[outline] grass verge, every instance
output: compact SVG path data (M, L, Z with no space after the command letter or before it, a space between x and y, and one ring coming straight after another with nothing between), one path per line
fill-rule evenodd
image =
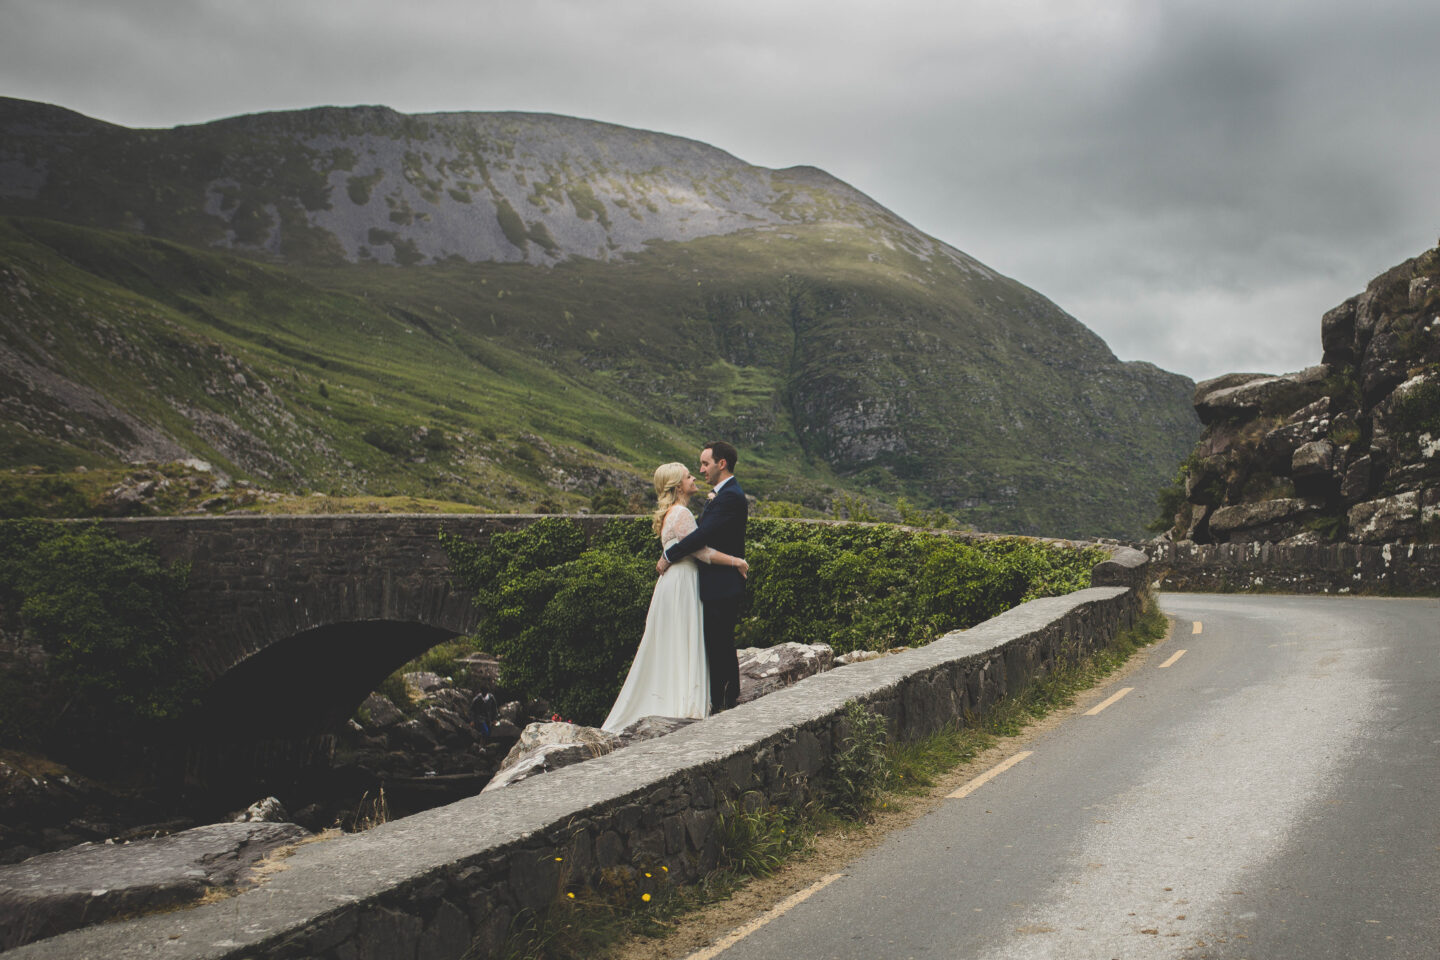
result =
M929 736L905 743L878 744L883 756L879 763L870 761L877 744L865 707L852 703L850 761L843 765L845 782L831 782L822 798L802 809L782 808L731 811L719 820L720 864L708 876L689 888L671 885L662 868L618 871L602 891L567 889L563 879L550 907L543 915L525 914L513 924L503 955L508 960L576 960L626 955L625 944L668 935L689 914L732 896L753 880L769 877L791 860L804 859L825 837L866 831L876 815L905 805L911 799L926 796L938 783L973 762L1002 737L1013 736L1049 714L1072 705L1078 695L1116 672L1138 651L1165 636L1168 622L1152 596L1134 625L1088 656L1063 662L979 716L967 718Z

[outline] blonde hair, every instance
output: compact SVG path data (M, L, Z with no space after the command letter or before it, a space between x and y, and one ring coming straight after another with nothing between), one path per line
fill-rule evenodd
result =
M669 510L679 499L677 492L680 484L689 474L689 470L684 464L676 462L659 465L654 474L654 487L657 497L657 507L653 519L653 530L656 536L660 535L664 519Z

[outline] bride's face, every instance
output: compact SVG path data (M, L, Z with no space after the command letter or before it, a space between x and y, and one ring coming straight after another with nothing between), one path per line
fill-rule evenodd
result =
M678 489L681 495L688 498L694 495L698 490L696 480L693 475L687 474L680 483Z

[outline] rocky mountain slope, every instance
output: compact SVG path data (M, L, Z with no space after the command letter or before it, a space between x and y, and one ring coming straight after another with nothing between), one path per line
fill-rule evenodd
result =
M697 442L726 435L745 449L750 491L824 510L846 495L943 507L981 529L1061 535L1133 535L1146 521L1149 501L1197 436L1187 380L1142 363L1120 363L1097 336L1042 296L917 230L854 189L816 169L764 170L697 142L568 117L519 114L402 115L383 108L321 109L243 117L169 130L129 130L43 104L0 99L0 407L8 412L0 436L7 463L64 466L191 456L213 461L224 473L282 489L437 496L497 509L576 508L605 486L637 492L657 459L691 459Z
M1322 364L1289 375L1233 374L1198 384L1193 401L1206 431L1181 471L1182 498L1169 536L1201 542L1247 541L1401 543L1440 542L1440 248L1433 249L1376 277L1363 292L1325 314L1321 324Z

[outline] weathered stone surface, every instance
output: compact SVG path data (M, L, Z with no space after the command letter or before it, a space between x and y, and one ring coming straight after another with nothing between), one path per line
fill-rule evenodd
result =
M1235 374L1203 382L1196 387L1194 405L1201 422L1207 425L1220 420L1252 415L1270 404L1286 400L1293 404L1287 409L1292 410L1317 400L1328 371L1323 364L1281 376L1268 376L1261 374Z
M254 823L258 822L273 823L287 823L290 818L283 804L275 796L269 796L250 805L246 810L234 817L234 822Z
M358 711L363 726L372 729L383 729L404 721L405 715L384 695L372 692L362 704Z
M748 702L805 678L830 669L833 663L833 649L825 644L806 645L789 642L766 648L744 648L737 651L740 676L739 703Z
M1391 543L1414 537L1418 533L1420 516L1420 500L1417 492L1411 491L1387 498L1362 502L1351 507L1348 513L1349 529L1349 539L1354 542L1367 543Z
M1260 589L1291 592L1343 594L1357 592L1409 595L1432 593L1440 579L1440 544L1381 544L1285 542L1280 544L1155 542L1148 545L1164 589L1202 591Z
M1292 476L1296 478L1330 474L1335 447L1330 442L1321 440L1304 444L1294 452L1290 468Z
M413 701L423 701L450 684L449 680L429 671L405 672L402 679L407 692Z
M1315 501L1321 523L1313 526L1331 540L1347 533L1353 542L1422 542L1436 535L1418 522L1411 523L1396 504L1363 505L1413 492L1422 494L1440 481L1440 430L1430 430L1413 392L1434 390L1440 368L1440 248L1433 249L1374 278L1364 292L1326 313L1322 320L1323 363L1296 374L1269 378L1252 374L1227 375L1196 386L1195 404L1207 428L1192 456L1186 496L1194 503L1218 498L1193 496L1196 490L1215 491L1207 475L1219 471L1226 481L1208 525L1195 523L1194 511L1178 511L1168 536L1171 541L1221 542L1286 540L1300 547L1311 539L1289 518L1266 524L1235 510L1284 489L1286 478L1293 484L1293 497Z
M153 911L196 900L209 889L245 883L255 863L279 847L296 842L309 834L294 824L256 823L218 823L159 838L124 844L88 844L36 857L19 864L0 866L0 950L121 915Z
M698 721L692 718L684 718L649 716L635 721L620 731L617 737L623 746L667 735Z
M602 729L560 722L539 722L529 724L521 733L520 738L504 759L498 771L482 792L490 792L522 781L535 775L608 753L622 744L620 738Z
M1323 352L1322 362L1329 364L1347 364L1353 362L1355 358L1356 307L1359 297L1353 297L1322 315L1321 332Z
M1340 490L1341 497L1347 502L1354 502L1364 498L1369 493L1370 485L1372 458L1367 454L1352 461L1346 467Z
M1300 521L1316 512L1317 504L1303 499L1288 498L1218 508L1210 515L1209 524L1211 532L1217 537L1257 531L1272 531L1283 525ZM1298 532L1298 528L1283 535L1288 536Z

